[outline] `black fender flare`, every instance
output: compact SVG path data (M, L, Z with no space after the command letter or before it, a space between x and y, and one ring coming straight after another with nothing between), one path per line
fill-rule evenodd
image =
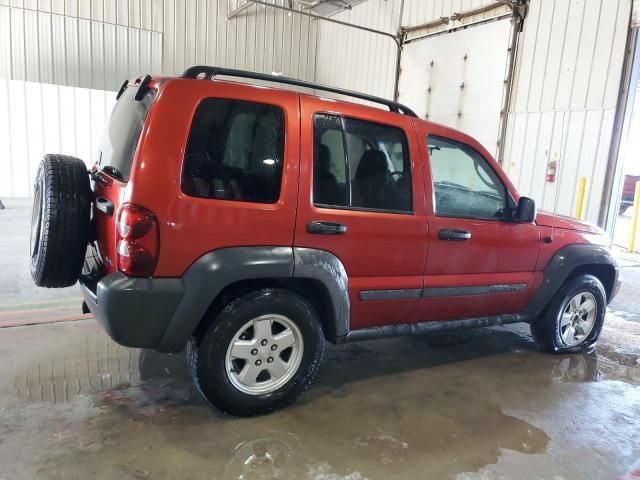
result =
M541 315L554 296L576 268L591 265L596 266L611 266L614 271L614 278L612 289L614 294L617 287L619 270L617 261L609 249L601 245L589 244L572 244L560 248L550 260L543 270L543 282L525 309L526 313L530 314L533 319ZM607 292L608 300L613 298L612 292Z
M330 298L332 315L330 332L325 333L331 342L340 343L348 336L350 325L350 304L348 288L348 277L344 266L339 258L327 251L309 248L297 247L293 248L294 256L294 268L293 277L311 279L318 281L324 285Z
M315 249L271 246L257 246L253 247L233 247L216 250L203 255L191 265L182 277L184 293L171 318L157 348L161 351L179 351L184 348L189 338L193 335L209 307L224 288L234 283L246 280L263 279L285 279L306 278L320 281L326 288L332 305L332 337L347 337L349 330L349 317L350 313L346 271L339 259L329 252ZM335 342L337 338L328 338Z

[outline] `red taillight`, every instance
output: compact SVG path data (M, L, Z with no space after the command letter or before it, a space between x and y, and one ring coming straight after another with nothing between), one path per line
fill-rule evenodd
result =
M116 252L118 269L127 275L143 277L152 275L156 267L159 250L159 230L157 221L154 214L142 207L132 204L124 204L119 211L117 222L117 245Z

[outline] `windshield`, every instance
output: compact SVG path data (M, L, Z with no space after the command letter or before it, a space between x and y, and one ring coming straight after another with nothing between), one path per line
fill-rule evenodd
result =
M128 87L117 101L112 112L100 143L97 159L98 168L118 180L127 181L129 177L137 144L147 115L155 95L153 89L140 101L136 101L134 97L139 88L133 87Z

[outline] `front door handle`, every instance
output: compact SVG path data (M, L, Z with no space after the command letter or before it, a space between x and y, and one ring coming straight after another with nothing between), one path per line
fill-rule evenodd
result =
M306 228L307 232L311 234L332 235L343 234L347 232L347 226L343 224L331 222L315 221L311 221L307 223Z
M471 233L465 230L451 229L440 229L438 235L439 240L454 241L463 241L471 239Z

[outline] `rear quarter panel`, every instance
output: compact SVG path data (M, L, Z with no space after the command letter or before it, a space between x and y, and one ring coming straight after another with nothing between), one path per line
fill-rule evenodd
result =
M125 200L147 208L156 215L160 229L160 255L154 277L179 277L197 258L210 251L224 247L257 245L292 246L296 211L299 141L298 93L249 86L237 83L176 78L164 81L160 87L156 103L149 115L126 191ZM254 203L191 197L183 193L181 187L181 174L183 159L192 119L197 107L202 100L211 97L245 100L277 105L283 109L285 117L285 156L280 198L275 204Z

